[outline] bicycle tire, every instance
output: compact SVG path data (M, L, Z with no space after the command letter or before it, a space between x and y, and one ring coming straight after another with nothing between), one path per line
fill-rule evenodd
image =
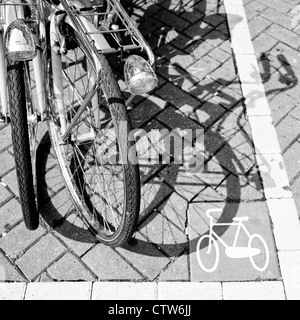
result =
M34 187L30 143L28 131L27 109L27 105L25 81L24 62L18 62L8 61L7 74L10 108L11 131L16 170L19 192L19 196L22 208L22 213L26 227L30 230L34 230L38 228L39 224L39 216L36 204L35 190Z
M139 168L136 161L123 161L121 169L122 173L111 173L114 179L121 174L124 175L115 184L124 183L117 195L110 195L110 189L115 187L107 185L106 176L110 174L104 171L117 170L112 163L111 168L99 158L99 145L94 141L91 146L78 144L68 141L62 146L59 120L54 116L53 120L49 122L49 129L52 142L65 183L73 201L85 223L100 242L112 247L122 246L129 241L136 230L140 206L140 181ZM103 123L98 114L103 112L110 113L114 132L109 134L115 134L121 158L125 159L124 149L134 151L130 156L136 157L135 144L125 132L130 133L131 127L124 101L118 85L107 59L102 54L99 58L102 72L102 77L97 99L101 98L105 100L104 106L98 104L96 108L86 109L83 117L84 121L79 122L74 135L87 129L78 127L85 126L94 131L96 137L102 129ZM72 48L62 58L67 60L62 64L64 68L64 81L71 82L69 78L80 71L73 71L67 74L69 68L75 68L80 60L77 56L74 62L70 62L75 50L82 51L82 69L88 70L87 63L94 64L86 58L89 54L80 43L80 36L73 30ZM64 93L64 98L68 103L68 115L71 119L73 114L77 114L71 107L77 104L73 102L74 96L78 96L79 91L89 91L83 87L88 87L88 82L92 77L81 84L77 84L76 89L74 84L68 83L64 90L71 90L77 93ZM89 173L93 180L99 194L97 201L101 202L101 207L95 199L98 195L91 187L93 182L87 182ZM115 210L119 210L119 206L123 206L116 214L119 221L108 221L109 219L114 220L116 216L107 218L110 210L113 216ZM93 163L89 163L84 159L90 155L93 159ZM92 119L98 119L99 123L94 127ZM96 167L97 173L94 177L92 165ZM50 84L50 93L54 95L52 86ZM120 123L124 123L126 127L119 127ZM53 82L53 79L48 82Z

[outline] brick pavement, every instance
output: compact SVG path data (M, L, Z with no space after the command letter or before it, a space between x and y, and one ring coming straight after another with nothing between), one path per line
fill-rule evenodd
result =
M299 66L300 58L299 49L300 45L299 40L299 9L300 1L288 0L279 3L278 1L251 1L245 0L244 2L254 46L260 65L265 88L278 136L294 197L298 208L298 212L300 212L300 194L299 190L300 182L300 144L299 146L300 138L299 127L300 113L298 80L300 75L300 70Z
M153 129L205 129L205 169L203 173L188 177L182 167L177 165L141 165L142 181L142 202L139 227L133 242L127 247L112 249L96 242L77 216L60 177L46 129L41 130L41 143L39 151L40 176L39 183L41 226L36 232L28 232L22 222L15 176L9 125L0 124L0 177L1 181L0 206L1 215L0 228L0 264L5 270L5 280L14 282L25 281L43 282L62 281L170 281L231 281L280 280L281 276L260 173L255 159L251 132L245 111L244 100L231 48L231 42L224 5L218 0L151 1L135 0L133 4L133 16L157 55L157 71L159 78L159 86L151 96L136 98L130 110L130 116L134 127L149 131ZM245 7L268 98L279 135L293 191L298 204L300 196L297 186L300 182L300 172L293 162L299 153L300 143L297 124L300 119L297 98L297 63L299 59L295 40L299 32L297 27L292 31L287 27L296 1L286 0L284 6L272 1L245 1ZM200 269L196 261L196 240L208 231L208 221L203 212L211 207L224 209L219 221L231 222L234 217L250 216L249 230L263 235L269 247L271 260L268 269L262 273L253 269L248 260L234 263L222 253L220 267L215 273L209 274ZM218 234L232 240L231 229L224 229ZM229 283L223 290L231 290Z

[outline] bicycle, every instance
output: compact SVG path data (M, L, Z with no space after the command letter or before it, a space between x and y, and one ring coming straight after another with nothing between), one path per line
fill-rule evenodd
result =
M205 212L210 221L210 229L208 235L203 235L198 241L196 250L197 254L197 260L200 266L205 272L210 273L214 272L217 268L219 263L220 257L220 253L219 246L217 240L225 247L225 252L228 257L233 259L244 258L249 258L253 267L258 271L262 272L266 270L269 264L270 256L268 247L266 242L263 237L257 234L251 235L243 223L248 221L250 217L234 217L232 223L214 223L214 217L211 215L214 213L222 213L223 209L210 209ZM229 246L213 229L215 226L222 227L236 226L237 228L234 240L232 246ZM208 246L206 254L209 255L213 252L213 247L215 254L215 260L211 268L205 266L201 257L201 246L204 242L208 242ZM240 234L243 229L248 238L248 247L238 247L237 244ZM258 266L256 262L254 261L254 257L261 254L265 254L265 262L262 267ZM255 240L258 240L262 245L263 251L258 248L253 248L252 245Z
M139 213L140 199L139 169L134 141L124 99L111 67L105 56L109 54L119 54L124 62L124 76L130 96L127 103L133 99L135 95L148 93L156 86L158 81L154 71L154 54L118 0L60 0L12 0L1 2L0 73L5 75L7 66L7 80L2 78L0 88L3 119L7 121L9 113L12 126L12 135L21 204L25 223L28 229L33 230L39 226L39 220L34 179L37 173L35 168L38 122L47 121L52 142L65 184L82 219L99 241L113 247L125 244L132 236L135 231ZM33 78L35 82L35 90L32 89ZM6 90L6 82L8 86L8 96Z

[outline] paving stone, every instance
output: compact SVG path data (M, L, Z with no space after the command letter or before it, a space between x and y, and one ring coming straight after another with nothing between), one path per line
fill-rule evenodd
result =
M50 188L53 193L57 193L60 190L64 188L64 183L60 168L57 166L51 170L46 173L44 178L47 184L47 187Z
M140 222L144 220L150 214L157 209L164 200L170 196L173 191L169 186L159 179L158 178L154 178L149 182L142 187L141 190L141 204L140 209L139 220Z
M195 58L178 49L177 49L169 44L165 44L157 50L156 49L156 54L162 58L163 58L171 63L180 67L185 70L188 66L192 65L195 61Z
M227 68L227 64L224 63L230 59L231 59L231 55L227 52L221 49L219 48L221 47L216 47L216 48L212 50L209 54L209 56L210 56L221 63L222 63L222 67L226 67L226 69L228 69L230 68Z
M59 257L66 249L52 234L48 234L34 246L27 251L21 258L16 261L17 265L27 277L28 279L32 280Z
M215 49L215 47L210 44L203 39L202 38L200 39L194 38L194 39L191 43L185 50L194 60L195 61L204 57Z
M178 258L169 265L160 275L158 279L160 282L171 281L178 281L182 282L189 281L190 279L189 270L189 266L188 255L184 254Z
M155 17L157 19L164 23L165 23L171 26L175 26L175 28L179 31L181 31L185 29L189 26L189 22L175 15L168 10L163 10L156 14Z
M185 12L181 15L181 17L193 23L197 22L203 18L204 14L200 13L199 11L195 11L193 7L189 7L191 8L185 8Z
M7 202L8 199L12 197L12 195L0 182L0 205L5 202Z
M175 64L170 63L166 63L160 67L158 71L159 74L174 85L187 92L189 91L189 89L199 82L198 78L194 77ZM168 102L164 100L165 104ZM151 113L154 114L156 113Z
M294 109L297 102L292 99L284 93L282 92L273 97L272 99L269 99L269 104L272 114L273 122L276 127L286 116L287 114L288 113L294 116L294 115L292 111Z
M271 50L278 42L278 40L265 33L263 33L253 40L253 44L255 51L255 52L258 56L262 54L260 53L265 53L271 51Z
M14 160L12 156L11 156L7 151L0 154L0 161L1 165L0 170L0 176L2 176L6 173L12 169L13 169L14 165Z
M12 144L11 133L11 127L9 126L5 126L4 128L0 129L1 140L0 141L0 150L6 149L8 147Z
M175 106L180 110L182 110L188 113L189 112L190 113L199 106L201 105L201 103L195 99L189 96L188 94L176 87L171 84L168 84L161 89L156 93L162 98ZM159 115L158 119L162 117L160 116ZM169 111L172 109L166 109ZM165 112L162 113L165 114Z
M227 19L222 15L218 15L217 13L217 15L212 13L208 13L207 16L206 14L202 21L204 21L209 24L215 27L216 27L221 24L224 20L225 19Z
M227 113L227 109L226 109L217 103L214 102L213 98L206 102L199 108L194 111L190 116L190 118L200 123L200 124L203 128L207 129L211 126L218 120L221 118Z
M293 148L293 143L299 136L300 132L299 131L299 121L294 118L290 116L286 116L276 127L276 129L278 136L281 148L283 152L291 148Z
M209 56L205 56L199 61L194 64L187 69L189 73L196 77L200 80L204 79L205 77L216 69L220 66L220 63L214 59L210 58Z
M86 255L83 256L82 261L92 270L99 280L141 280L144 278L114 250L104 245L100 244L91 249Z
M192 112L192 108L194 108L190 105L184 105L181 110L186 111L186 114L185 114L178 110L172 107L167 108L167 109L158 116L157 119L166 125L173 130L173 129L190 130L203 130L203 127L194 121L193 121L185 115L187 114L191 114ZM198 103L197 105L198 107L200 103ZM195 103L195 107L196 109L196 104Z
M205 41L211 45L216 48L220 45L225 41L229 39L228 35L227 35L222 32L216 29L212 31L205 36Z
M268 20L260 16L256 16L258 17L254 17L249 23L249 25L251 37L253 39L260 35L263 31L269 27L273 23Z
M267 6L260 2L256 1L251 1L245 5L245 9L246 13L248 19L251 20L256 16L268 8Z
M299 122L300 120L300 107L298 104L292 111L291 109L290 115L297 119Z
M135 239L135 243L132 245L128 245L121 248L117 248L116 251L120 254L132 265L148 280L153 281L157 278L166 267L170 261L167 257L152 244L147 241L142 235L136 233Z
M277 7L276 10L272 8L269 8L264 11L260 14L264 17L276 24L278 24L288 29L291 29L292 21L291 17L278 11Z
M159 207L157 214L153 214L139 226L139 231L149 242L154 243L170 257L175 257L181 254L188 244L186 235L185 234L185 226L186 218L187 202L182 198L174 193L169 199Z
M183 167L181 167L174 165L170 165L158 174L159 176L165 180L176 192L178 194L189 201L193 199L200 191L204 189L206 185L202 179L202 173L196 174L191 175L186 172Z
M148 38L151 34L152 33L161 28L164 26L163 23L160 22L152 17L151 17L147 19L143 19L139 25L139 28L144 36Z
M28 279L25 279L13 264L9 262L9 261L1 252L0 254L0 282L23 282L27 280ZM0 301L1 299L1 293L0 294Z
M289 45L295 49L299 49L299 45L297 41L299 35L290 31L290 30L284 28L276 24L273 24L267 31L267 33L276 39L284 43Z
M86 253L97 241L95 237L87 228L77 213L70 214L65 220L63 220L62 224L57 226L54 230L55 234L67 245L67 247L80 257Z
M268 210L265 203L230 203L226 202L225 206L219 203L193 204L189 207L189 226L191 273L192 281L232 281L240 281L262 279L279 279L280 275L277 257L277 252L270 227ZM253 258L258 267L262 268L267 263L267 268L263 271L254 268L248 259L232 259L226 254L230 251L223 251L223 245L218 239L217 242L220 250L219 263L214 267L215 254L207 256L207 244L200 247L200 251L198 251L198 243L202 236L208 234L209 230L209 220L205 213L207 209L214 209L218 208L222 209L221 213L213 214L216 223L232 223L232 219L236 217L249 217L250 221L243 223L251 235L257 234L263 237L267 244L270 254L269 264L266 257L265 251L258 241L254 241L264 254ZM230 246L232 245L236 231L236 226L220 226L213 229L222 240ZM249 238L242 232L237 243L237 247L248 247ZM205 268L213 272L208 272L198 263L197 252L201 254L202 262Z
M17 181L16 171L15 170L10 172L2 178L2 180L17 197L19 196L18 182Z
M184 33L188 36L195 39L199 39L203 38L210 32L214 29L213 26L210 25L202 21L200 21L194 24L190 27L188 29L184 30Z
M160 98L153 95L148 97L148 99L143 101L132 110L129 114L129 115L133 128L137 128L142 126L157 114L159 113L166 107L167 103L166 101Z
M54 227L56 224L56 222L67 216L70 213L75 210L75 208L69 194L68 190L64 189L63 190L54 196L53 196L44 203L43 202L40 208L40 213L43 218L47 223L49 226Z
M51 277L57 281L95 281L94 277L79 260L72 255L68 253L53 264L47 271Z
M286 13L290 11L293 7L293 5L288 3L287 3L283 6L281 1L279 0L269 0L263 1L265 0L259 0L260 3L262 3L267 6L271 8L273 8L283 13Z
M15 224L21 220L23 216L22 215L21 207L19 203L14 199L13 199L1 207L0 208L1 217L0 226L0 232L2 235L4 231L5 232Z
M7 255L14 259L17 257L43 235L44 235L46 231L41 225L37 230L33 231L29 231L26 227L24 223L21 223L14 228L5 236L0 239L0 246L2 250L4 250Z
M231 175L226 178L226 185L225 182L216 189L219 194L229 202L240 202L263 201L264 199L264 194L262 189L258 189L253 187L247 183L243 177L238 177L234 175Z
M36 282L54 282L54 280L49 276L47 272L42 273L40 276L38 276L35 281Z

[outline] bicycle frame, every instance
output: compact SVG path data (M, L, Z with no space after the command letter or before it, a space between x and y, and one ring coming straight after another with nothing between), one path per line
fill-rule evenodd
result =
M2 115L7 118L9 106L7 102L7 84L5 76L6 72L4 36L8 26L15 20L24 20L24 7L29 6L34 13L35 19L32 33L37 47L37 55L32 61L37 94L37 110L42 120L46 119L49 115L51 103L55 110L59 115L62 128L62 132L65 132L64 140L66 140L76 122L74 120L68 128L65 112L65 107L62 101L63 87L62 87L60 54L63 54L64 48L59 47L59 38L61 37L58 26L62 18L83 36L81 37L82 43L89 55L87 58L96 62L97 74L97 83L101 83L101 66L98 58L100 54L105 54L135 50L139 49L147 54L150 66L154 66L154 55L151 49L139 31L121 5L118 0L106 0L109 5L123 23L126 28L119 30L99 30L89 18L91 14L87 13L89 8L85 8L79 0L72 1L70 5L68 0L61 0L61 4L58 6L47 4L43 1L39 0L8 0L0 4L3 14L1 26L0 43L0 90L2 110ZM114 34L117 32L129 32L132 40L132 45L123 45L119 44L119 49L112 48L106 40L104 35L108 33ZM50 101L45 93L48 92L49 83L47 83L45 73L47 69L47 45L51 45L53 69L54 101ZM50 24L50 44L46 44L46 29L44 13L46 10L46 6L51 9ZM85 102L85 106L90 102L94 95L92 93L89 98ZM109 14L108 13L98 13L99 16Z

